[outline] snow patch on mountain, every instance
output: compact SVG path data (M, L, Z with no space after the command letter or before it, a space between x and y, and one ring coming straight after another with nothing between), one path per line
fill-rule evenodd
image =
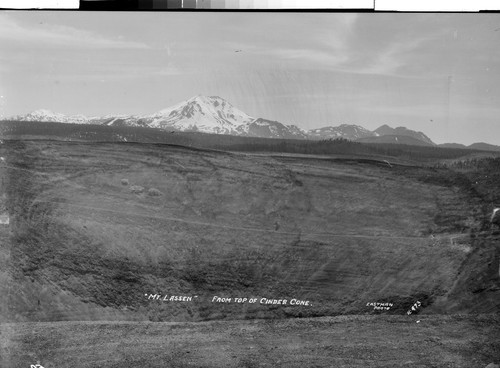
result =
M14 117L15 120L29 121L48 122L70 123L75 124L84 124L88 123L88 118L82 115L78 115L68 116L60 113L56 113L50 110L44 109L39 109L25 115Z
M351 140L355 140L361 138L369 137L374 135L374 133L358 125L346 124L342 124L338 126L327 126L322 128L312 129L307 132L310 139L328 139L343 138Z
M405 127L399 126L401 127L393 128L385 124L378 128L373 132L381 136L408 136L419 140L431 145L436 145L433 141L422 132L418 131L411 130Z
M410 137L430 145L435 145L424 133L411 130L404 127L393 128L387 125L383 125L374 131L370 131L361 126L352 124L343 124L336 126L327 126L306 131L294 125L287 125L277 121L253 117L238 109L219 96L203 96L199 95L149 115L109 115L98 117L86 117L82 115L67 116L44 109L37 110L25 115L12 118L12 120L67 123L78 124L93 124L113 126L136 126L162 129L172 131L195 131L207 133L272 138L303 139L311 139L316 140L342 138L355 141L392 136L392 141L398 142L402 141L401 137ZM397 135L398 139L394 139Z
M148 124L151 127L166 129L175 129L183 131L188 130L195 130L207 133L230 134L234 134L238 131L247 131L246 126L255 119L233 106L225 100L217 96L196 96L184 102L160 111L145 118L150 120Z
M278 138L291 139L307 139L307 133L303 130L294 125L285 125L277 121L268 120L268 119L259 118L254 120L246 126L245 125L246 133L240 130L240 135L244 135L256 137Z

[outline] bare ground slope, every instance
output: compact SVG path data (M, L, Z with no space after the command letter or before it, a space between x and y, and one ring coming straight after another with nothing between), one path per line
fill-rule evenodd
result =
M2 189L11 223L0 228L3 238L1 259L6 268L2 272L2 321L108 320L195 321L215 319L282 318L377 313L367 302L392 302L391 308L382 313L403 314L418 300L424 313L458 312L493 313L499 310L497 235L486 224L488 206L467 179L450 171L395 165L367 161L236 154L163 145L74 143L33 141L13 141L3 145ZM227 298L244 297L309 300L309 306L213 303L214 295ZM170 303L147 299L146 294L198 296L190 303Z
M350 316L271 320L195 322L187 323L116 322L67 322L3 324L0 339L0 352L2 367L21 368L38 363L45 367L80 367L84 368L139 367L326 367L367 367L394 368L398 367L427 368L483 368L491 362L500 362L498 335L499 315L455 316L434 315L417 317L395 316Z

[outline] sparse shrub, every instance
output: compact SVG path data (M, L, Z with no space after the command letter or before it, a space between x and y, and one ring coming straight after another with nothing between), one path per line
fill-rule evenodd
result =
M121 184L125 186L128 186L129 184L129 183L128 179L121 179Z
M148 191L148 195L151 196L161 196L162 194L163 193L159 190L155 188L150 188Z
M136 185L130 187L130 190L132 193L139 194L144 192L144 187Z

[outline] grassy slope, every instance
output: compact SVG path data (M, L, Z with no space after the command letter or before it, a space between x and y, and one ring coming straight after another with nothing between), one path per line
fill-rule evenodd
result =
M395 303L389 313L402 314L417 300L422 300L424 309L436 299L442 300L436 311L446 310L472 292L467 290L453 296L448 293L457 288L456 279L476 246L467 235L481 231L486 213L480 200L460 177L450 177L450 171L382 165L365 162L233 154L168 146L47 142L10 142L4 153L8 163L5 188L12 226L0 229L11 240L2 249L11 268L1 275L10 293L2 316L5 321L108 320L194 321L213 319L269 318L374 313L365 303L383 301ZM313 306L306 307L218 304L209 302L213 295L232 297L296 298L310 300ZM144 293L200 295L193 303L169 303L146 300ZM132 185L161 190L160 197L131 193ZM498 312L498 302L491 298L477 312ZM467 264L467 271L483 263Z

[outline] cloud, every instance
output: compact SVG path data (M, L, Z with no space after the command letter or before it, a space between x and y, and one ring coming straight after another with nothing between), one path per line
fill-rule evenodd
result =
M421 41L412 41L414 42L404 43L395 42L390 44L385 48L382 49L378 52L369 56L365 54L361 56L361 63L357 65L353 69L354 59L351 64L342 65L344 70L363 74L388 75L396 76L399 69L406 64L406 59L404 58L404 54L408 53L417 48Z
M256 37L256 41L248 42L240 42L228 41L223 44L229 50L243 49L244 54L259 56L257 60L261 60L267 64L274 62L288 64L297 70L317 70L355 74L377 75L404 78L422 78L423 74L428 74L428 70L419 70L416 57L421 58L426 56L419 55L418 52L442 36L444 31L439 33L433 32L425 35L419 34L412 34L388 33L374 40L371 34L375 31L363 24L359 14L344 14L340 16L325 18L315 15L304 14L302 26L296 32L303 36L299 38L289 37L280 37L279 42L269 37ZM284 26L280 24L277 28L281 30Z
M237 40L228 40L222 43L222 48L229 52L237 50L243 50L239 57L244 60L247 56L249 61L267 64L275 62L280 63L290 63L294 68L303 69L319 69L333 70L342 65L347 64L350 60L350 41L357 23L358 14L346 14L330 16L312 14L304 14L299 16L281 17L274 19L264 18L263 22L273 22L266 27L261 23L259 28L255 30L251 37L247 34ZM292 33L289 32L291 23L296 23ZM296 34L300 35L300 37L293 36Z
M361 73L388 75L397 75L401 68L412 62L412 57L421 46L433 39L430 37L421 37L412 40L398 41L394 41L375 55L372 62L359 69Z
M320 65L330 67L334 67L342 64L348 61L348 56L342 53L324 51L316 49L285 49L275 49L267 50L266 54L270 55L284 61L297 61L302 62L306 65L314 68Z
M73 49L145 49L149 47L146 44L117 38L108 38L96 33L67 26L46 24L34 26L27 26L19 24L6 14L0 14L0 44L11 43L9 47L24 47L59 48L63 47Z
M72 69L60 70L56 73L37 73L36 80L47 82L55 81L60 82L107 82L114 81L121 82L135 80L141 80L149 78L159 78L187 74L187 72L173 65L159 66L137 65L123 65L104 64L95 66L92 70L77 68Z
M348 46L352 35L357 25L359 14L349 13L333 18L326 28L324 22L318 22L313 19L311 21L312 25L317 22L317 26L320 27L316 32L316 36L311 41L329 48L333 47L338 50L345 50Z
M302 29L299 33L304 35L298 42L292 38L287 42L268 44L263 40L259 46L248 46L248 50L263 56L269 56L269 61L276 60L280 62L287 61L293 62L293 66L302 69L319 70L356 74L363 74L407 78L421 78L426 75L430 77L435 77L437 73L431 74L427 64L435 59L433 52L442 39L448 36L446 29L425 32L409 30L397 33L384 29L380 36L374 38L373 33L379 29L375 27L378 23L368 25L362 22L359 14L346 14L341 17L332 17L329 24L325 26L326 19L316 17L310 18L305 13L304 23L308 28L307 32Z

